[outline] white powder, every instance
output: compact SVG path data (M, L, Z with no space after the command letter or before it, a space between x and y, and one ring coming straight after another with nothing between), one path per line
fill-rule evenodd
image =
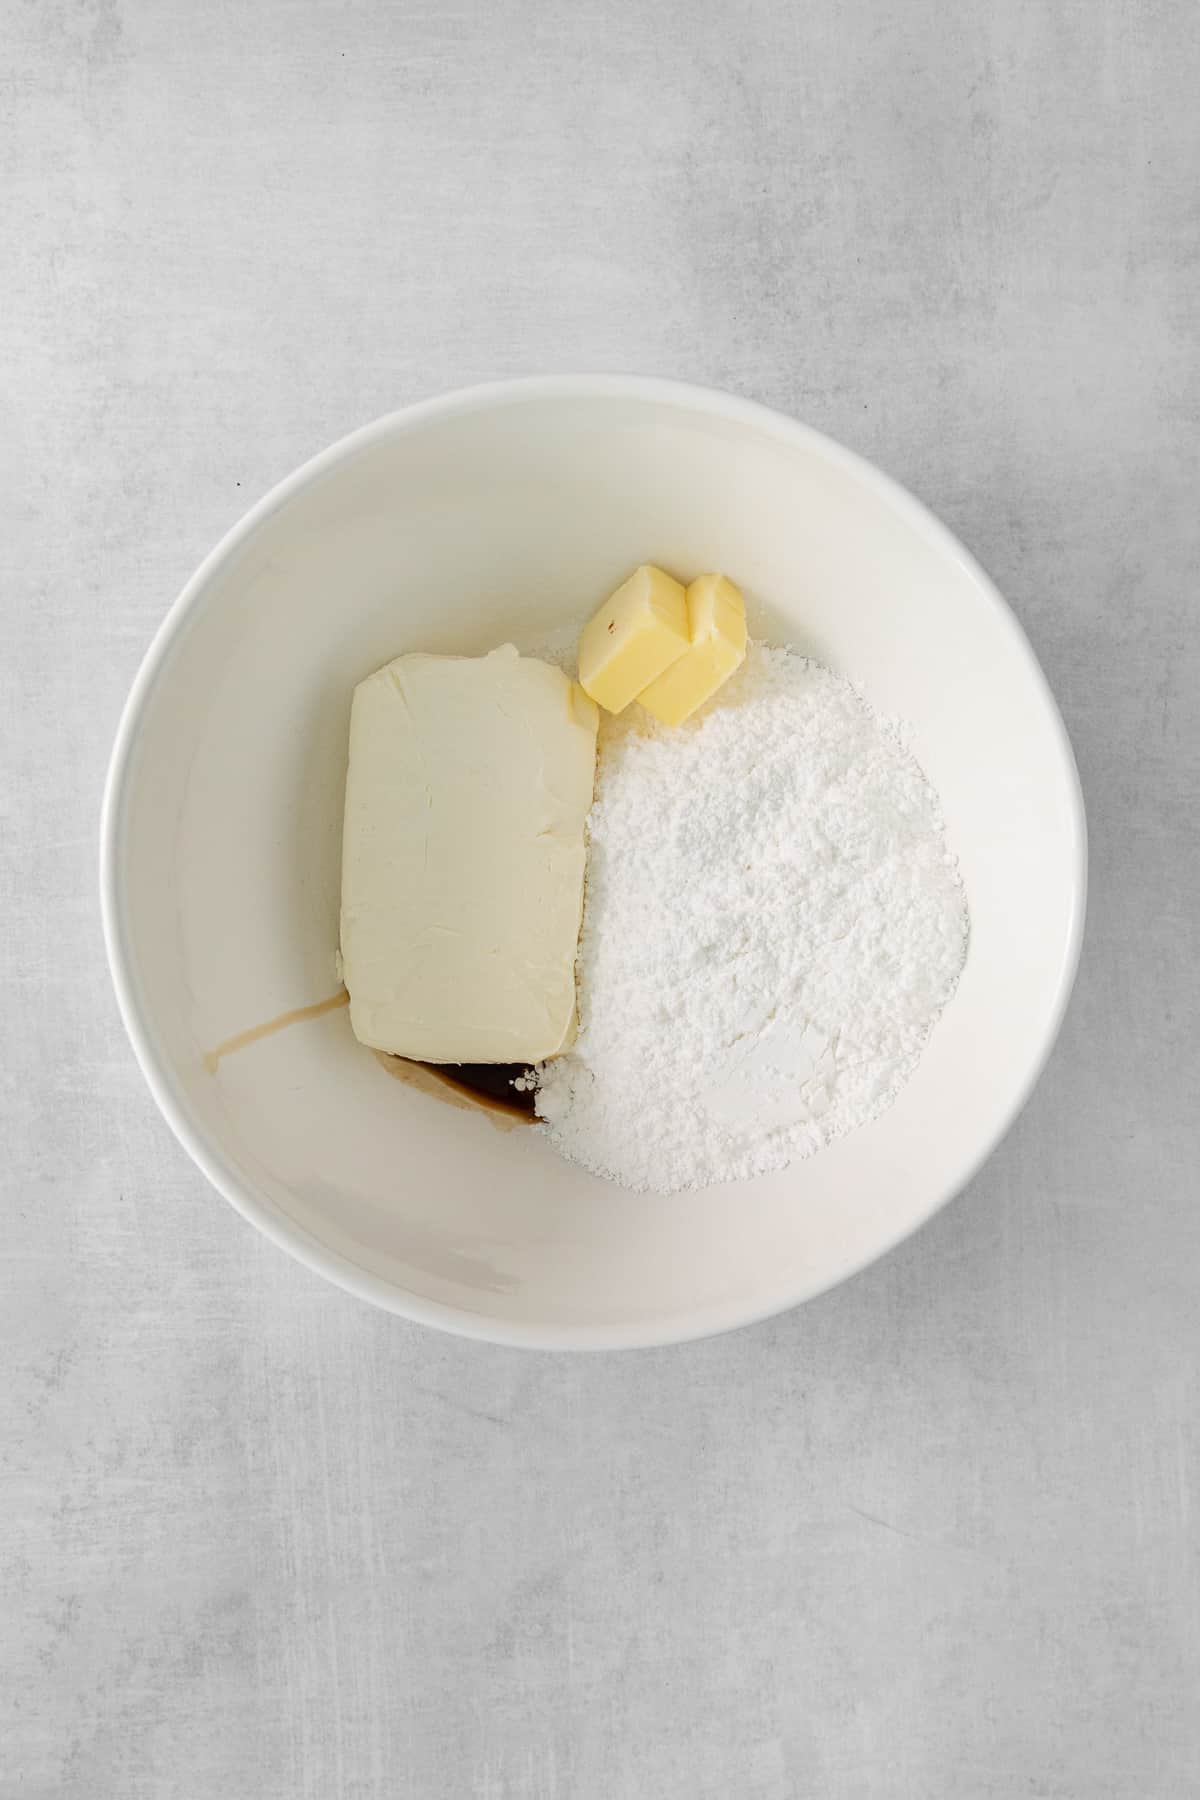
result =
M937 797L915 762L845 680L792 652L752 644L744 666L699 718L675 729L658 726L640 707L602 725L578 972L580 1031L571 1053L542 1066L536 1109L563 1155L630 1188L669 1191L765 1172L806 1156L885 1109L918 1062L924 1041L955 987L965 956L968 912L955 864L946 847Z

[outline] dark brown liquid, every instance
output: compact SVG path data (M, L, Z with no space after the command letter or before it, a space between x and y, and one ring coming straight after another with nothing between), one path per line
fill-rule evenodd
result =
M524 1065L449 1065L417 1062L374 1049L372 1053L389 1075L405 1084L453 1106L469 1111L482 1112L497 1128L507 1131L534 1121L534 1092L515 1089L512 1082L527 1071Z
M522 1116L533 1118L535 1111L535 1089L533 1085L517 1087L515 1082L531 1080L532 1072L527 1065L505 1064L425 1064L420 1065L442 1080L459 1088L473 1097L484 1099Z

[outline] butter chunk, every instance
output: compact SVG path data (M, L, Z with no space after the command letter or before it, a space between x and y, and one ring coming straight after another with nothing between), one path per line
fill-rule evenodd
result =
M690 643L687 652L639 694L640 703L665 724L678 725L709 699L741 664L746 655L747 629L743 596L737 586L721 574L706 574L693 581L686 592Z
M682 584L653 565L642 565L608 600L585 627L580 640L578 658L580 683L591 697L611 713L619 713L686 651L689 645L686 595Z
M575 1030L575 960L582 908L585 860L584 823L592 801L598 718L596 707L561 670L506 646L478 659L414 654L399 657L358 684L352 703L343 844L341 951L353 1030L361 1042L386 1052L426 1062L536 1063L568 1047Z

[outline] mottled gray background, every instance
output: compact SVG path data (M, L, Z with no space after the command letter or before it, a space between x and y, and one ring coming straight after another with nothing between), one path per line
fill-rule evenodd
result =
M761 4L535 0L358 6L314 0L0 0L1 666L3 1256L0 1260L0 1793L4 1800L560 1800L1189 1800L1200 1792L1200 1219L1197 1155L1200 328L1200 17L1193 0L766 0ZM116 1020L100 949L93 874L99 784L120 704L155 624L199 558L263 489L337 435L400 403L482 377L584 367L664 372L727 386L793 412L876 459L928 501L986 562L1024 621L1060 699L1080 760L1092 827L1092 905L1079 987L1058 1051L1029 1109L969 1192L911 1243L839 1292L764 1327L682 1350L566 1361L445 1340L359 1306L269 1248L205 1187L154 1112Z

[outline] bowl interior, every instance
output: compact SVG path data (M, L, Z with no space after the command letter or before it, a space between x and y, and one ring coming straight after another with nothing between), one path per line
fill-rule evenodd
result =
M674 1338L764 1314L828 1285L902 1237L961 1184L1018 1107L1052 1039L1073 971L1082 901L1082 825L1073 766L1057 712L1020 631L970 559L921 509L867 467L814 435L741 404L650 387L559 384L470 396L372 427L287 484L207 562L169 623L137 690L114 767L109 824L109 931L118 984L141 1058L173 1125L219 1187L275 1238L351 1287L415 1316L519 1342L643 1342ZM566 1165L533 1131L507 1130L398 1084L353 1040L344 1011L278 1034L206 1071L204 1053L233 1032L334 992L342 797L350 690L373 667L408 648L478 654L507 639L530 645L587 610L643 559L690 575L722 567L744 585L756 634L797 645L855 681L878 710L910 723L914 750L940 792L971 905L971 950L960 987L899 1103L872 1125L775 1177L668 1197L631 1195Z

